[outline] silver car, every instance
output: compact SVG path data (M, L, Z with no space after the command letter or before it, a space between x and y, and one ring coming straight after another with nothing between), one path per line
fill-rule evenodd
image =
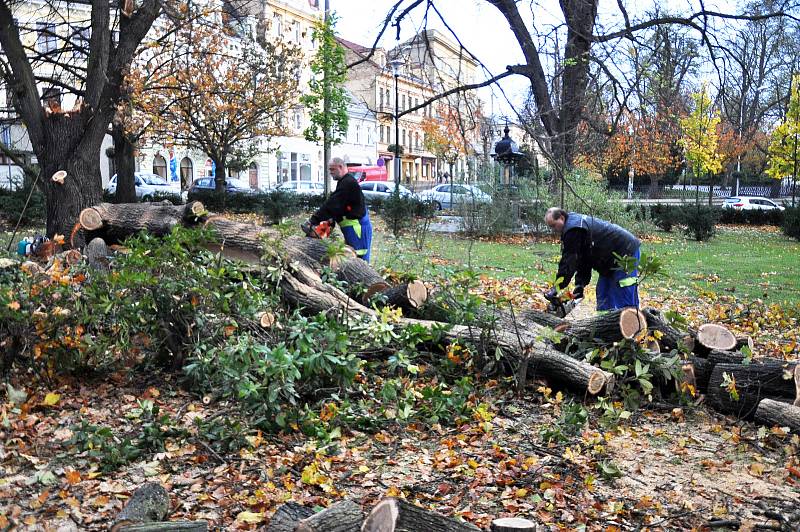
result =
M477 187L472 185L460 184L439 184L430 189L417 193L416 197L422 201L431 202L436 210L446 209L450 209L457 205L468 203L488 204L492 203L492 198Z
M764 197L738 196L736 197L730 197L725 199L722 207L737 210L784 210L786 208Z
M137 198L144 201L149 201L159 194L172 194L184 198L185 194L183 194L179 182L169 182L162 177L156 174L141 172L134 172L135 193ZM110 194L115 194L117 186L117 174L114 174L109 181L106 191Z
M368 203L374 200L385 200L391 197L395 191L395 183L390 181L365 181L360 183L360 187L364 195L365 199ZM403 185L399 185L399 195L402 197L410 197L414 194Z

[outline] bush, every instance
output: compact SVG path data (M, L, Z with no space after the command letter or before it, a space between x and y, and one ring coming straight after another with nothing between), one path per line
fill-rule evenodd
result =
M297 196L288 192L280 190L275 190L264 195L263 204L263 208L267 223L273 225L281 224L286 218L295 214L300 211L300 202Z
M417 217L423 218L425 222L425 228L427 229L434 214L433 205L427 202L422 202L413 197L409 197L390 195L387 199L372 202L372 206L375 210L383 215L393 235L397 238L401 235L406 233L411 227L415 226Z
M784 219L784 211L776 209L772 210L738 210L730 208L720 208L719 223L728 224L768 225L782 226Z
M697 241L705 241L711 238L715 233L715 225L720 216L719 209L702 205L695 205L693 206L687 206L682 209L682 217L686 227L684 231L686 235Z
M785 211L782 211L784 215L784 219L782 227L784 234L793 239L800 240L800 207L787 207Z
M46 217L46 208L44 196L38 188L34 190L32 195L30 186L13 190L0 189L0 215L9 221L16 224L17 220L21 218L21 224L26 225L37 223L42 223ZM24 207L30 193L31 195L27 208Z
M651 208L651 217L654 224L665 232L671 232L673 226L682 222L682 210L678 207L669 205L657 204Z

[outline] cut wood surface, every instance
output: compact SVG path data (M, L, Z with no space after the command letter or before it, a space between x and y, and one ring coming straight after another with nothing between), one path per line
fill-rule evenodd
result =
M410 282L401 284L393 287L387 287L382 290L381 293L388 306L401 308L406 313L419 309L426 301L428 296L428 292L423 281L415 280ZM365 301L367 301L366 297L365 293Z
M327 508L300 521L295 529L295 532L359 532L364 516L360 505L352 500L345 500L336 503Z
M535 523L527 519L519 518L500 518L492 521L490 530L493 532L536 532L537 528Z
M702 345L710 349L725 350L732 350L737 344L737 339L727 328L722 325L710 323L699 326L696 337L698 342Z
M794 405L787 402L783 402L771 399L763 399L759 403L754 416L755 421L766 426L771 426L788 427L794 434L800 434L800 407Z
M160 522L155 522L121 526L118 530L120 532L208 532L208 523L205 521L162 521Z
M170 509L170 499L166 490L160 483L149 482L136 489L124 507L117 516L111 529L114 532L121 531L121 526L163 521Z
M474 526L422 508L412 504L402 499L394 498L384 498L372 510L362 526L362 532L474 532L481 530Z
M647 333L647 321L645 315L637 309L631 308L613 310L608 312L570 322L564 322L569 326L562 331L576 342L583 343L604 345L635 337L640 334Z

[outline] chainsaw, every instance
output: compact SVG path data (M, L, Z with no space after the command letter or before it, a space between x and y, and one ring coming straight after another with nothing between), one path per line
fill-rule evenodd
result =
M301 223L301 228L308 238L322 239L327 238L330 234L332 229L335 224L335 220L330 219L322 221L318 225L313 225L308 221L302 224Z
M567 295L567 299L562 299L562 296L558 294L551 296L544 294L545 299L549 302L546 311L560 318L564 318L577 307L578 304L582 301L583 297L576 298L572 298L571 294Z

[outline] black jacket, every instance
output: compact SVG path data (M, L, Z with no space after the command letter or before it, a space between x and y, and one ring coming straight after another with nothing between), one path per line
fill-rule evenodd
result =
M562 233L562 253L557 276L563 279L558 288L566 287L575 274L575 285L586 286L590 282L592 269L597 270L601 276L609 276L617 267L615 254L622 256L631 256L638 250L640 243L636 237L622 227L595 217L569 212Z
M344 218L353 219L359 219L366 214L366 206L363 193L353 174L347 173L339 179L335 190L320 208L311 216L310 221L314 226L324 220L333 219L338 223Z

